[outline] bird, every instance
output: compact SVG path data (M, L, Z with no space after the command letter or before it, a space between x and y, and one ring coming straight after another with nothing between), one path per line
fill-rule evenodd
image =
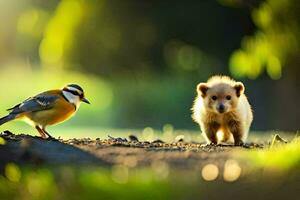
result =
M46 130L46 126L57 124L67 120L75 114L79 107L82 102L89 104L91 103L85 98L84 90L77 84L69 84L61 89L51 90L46 91L29 98L11 108L7 109L10 113L0 119L0 126L3 124L16 119L20 119L26 122L37 130L43 139L54 139Z

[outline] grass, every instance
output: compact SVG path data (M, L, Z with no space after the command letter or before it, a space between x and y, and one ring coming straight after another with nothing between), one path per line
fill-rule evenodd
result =
M141 198L146 199L165 199L171 196L171 190L167 181L158 179L156 175L146 170L131 171L130 177L126 174L123 174L121 179L120 177L116 178L113 174L119 172L113 171L119 169L114 169L110 170L101 168L91 168L77 169L70 167L61 167L55 170L50 170L45 168L35 170L29 169L19 170L21 174L21 178L13 181L1 177L0 181L2 198L9 199L99 199L99 197L106 199L116 199L120 197L123 199L137 199Z
M280 141L274 144L272 144L269 149L257 151L252 151L247 153L247 158L248 156L250 160L252 160L255 165L259 167L271 168L275 170L275 169L279 171L287 171L296 167L300 166L300 137L296 137L288 144Z

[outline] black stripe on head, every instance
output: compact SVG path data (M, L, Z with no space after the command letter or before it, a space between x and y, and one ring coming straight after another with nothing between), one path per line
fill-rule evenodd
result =
M75 88L79 90L83 93L83 90L79 85L75 84L69 84L65 87L71 87Z
M78 92L73 90L69 90L69 89L65 87L64 89L63 87L63 91L69 92L70 93L76 96L78 96L82 99L84 97L83 93L79 94Z

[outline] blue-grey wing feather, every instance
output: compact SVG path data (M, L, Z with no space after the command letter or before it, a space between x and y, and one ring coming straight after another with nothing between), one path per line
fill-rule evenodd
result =
M58 96L50 95L43 93L39 94L39 95L29 98L23 102L10 109L7 110L9 110L11 114L17 114L25 112L33 112L38 111L45 110L49 109L53 107L56 101L59 97Z

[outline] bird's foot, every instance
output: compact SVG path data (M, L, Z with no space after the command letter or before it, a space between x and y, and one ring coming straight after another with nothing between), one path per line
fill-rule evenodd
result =
M50 141L59 141L57 139L53 137L49 134L48 133L46 138L43 138Z
M59 140L53 137L48 137L47 140L52 141L59 141Z

